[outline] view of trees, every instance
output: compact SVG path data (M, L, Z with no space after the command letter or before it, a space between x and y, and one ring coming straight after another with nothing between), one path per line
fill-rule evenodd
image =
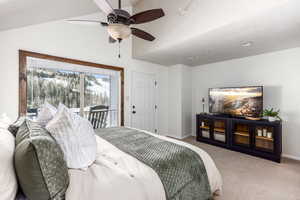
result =
M70 108L80 108L80 72L74 72L61 70L47 69L43 69L29 68L27 74L27 102L29 109L33 109L38 108L46 101L55 106L58 106L60 102L64 104ZM85 105L86 107L96 105L109 105L110 101L109 97L110 95L110 77L105 75L85 74L84 77L84 93Z

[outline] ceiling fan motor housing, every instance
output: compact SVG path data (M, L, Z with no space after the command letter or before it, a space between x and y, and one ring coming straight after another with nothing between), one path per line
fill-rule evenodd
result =
M109 14L107 17L108 22L111 24L119 24L130 25L130 22L132 21L129 20L131 16L127 11L119 9L114 9L114 12Z

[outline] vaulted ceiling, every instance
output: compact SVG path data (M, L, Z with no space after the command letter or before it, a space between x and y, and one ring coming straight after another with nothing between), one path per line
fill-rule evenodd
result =
M50 21L63 19L68 18L75 17L92 13L100 11L99 9L93 1L94 0L0 0L0 31L15 28L36 24L42 23ZM141 0L122 0L124 6L131 6L135 4ZM118 0L108 0L116 9L118 4Z
M139 3L135 8L135 12L141 11L149 8L160 7L164 8L166 13L166 17L151 23L139 27L153 34L158 38L154 43L148 43L134 37L134 47L133 54L135 58L166 65L183 64L193 66L243 57L300 46L300 0L183 0L174 2L174 0L150 0Z

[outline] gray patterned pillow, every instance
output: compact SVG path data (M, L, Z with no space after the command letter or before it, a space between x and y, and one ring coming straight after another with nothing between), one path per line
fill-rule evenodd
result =
M15 137L20 127L24 122L26 119L26 117L20 117L16 120L18 121L16 121L8 127L8 129Z
M20 127L16 136L16 147L14 160L18 179L21 187L25 195L31 200L65 200L65 195L69 182L68 170L65 162L63 153L56 141L50 136L46 130L41 127L38 123L26 119Z

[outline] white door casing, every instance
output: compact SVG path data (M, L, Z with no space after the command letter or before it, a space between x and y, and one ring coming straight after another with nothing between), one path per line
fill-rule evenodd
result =
M154 74L150 74L139 72L132 72L132 76L131 97L131 127L152 132L156 132L157 128L156 127L156 113L157 109L156 102L156 82Z

